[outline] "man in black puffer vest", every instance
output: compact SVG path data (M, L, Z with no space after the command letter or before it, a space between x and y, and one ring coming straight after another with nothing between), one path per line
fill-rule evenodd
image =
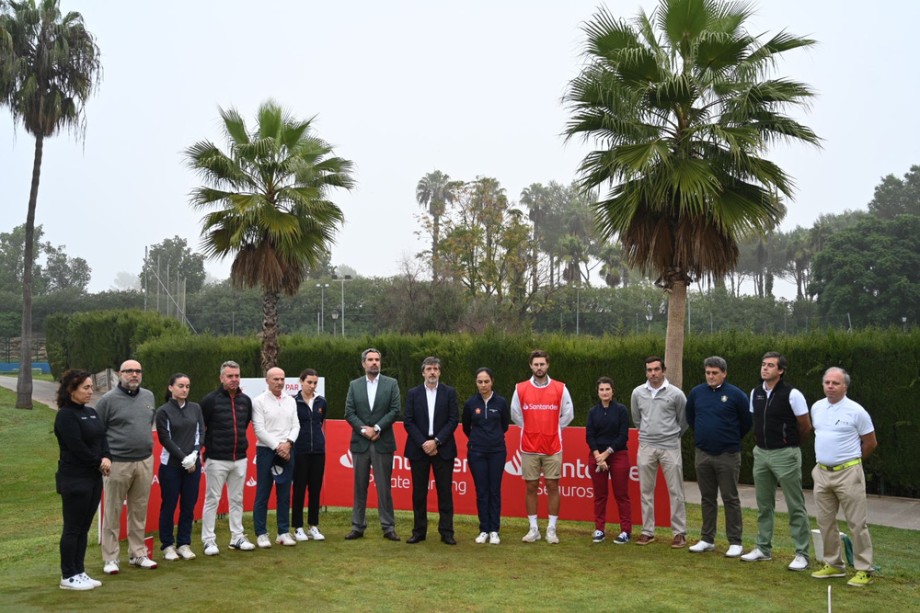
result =
M800 444L812 429L807 402L802 394L783 380L787 365L786 359L777 352L768 352L762 357L761 372L762 384L751 391L751 407L756 445L753 452L753 473L758 511L758 531L755 548L740 558L747 562L768 561L772 559L772 539L774 523L775 493L777 484L781 485L788 510L791 535L795 549L795 557L787 568L794 571L803 571L808 568L810 527L802 487L802 460Z

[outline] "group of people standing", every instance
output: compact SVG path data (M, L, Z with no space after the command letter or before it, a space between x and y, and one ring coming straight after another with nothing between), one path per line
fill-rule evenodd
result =
M319 505L325 462L325 437L322 426L327 412L324 398L315 394L318 372L307 368L300 376L301 390L294 398L284 393L284 372L274 367L266 373L267 391L251 399L240 390L240 365L229 360L220 367L220 386L203 398L200 405L188 400L191 384L189 376L178 372L169 379L164 404L156 408L153 393L141 387L142 369L137 361L129 360L120 365L118 386L103 396L95 408L87 406L94 392L91 372L71 369L63 375L58 393L55 432L61 452L55 484L62 499L64 523L60 544L62 589L89 590L102 584L87 575L84 564L88 532L104 489L102 536L103 573L113 576L121 571L119 539L122 511L126 506L128 565L151 570L159 565L147 555L145 527L153 473L153 427L162 445L158 476L162 498L159 517L159 536L164 560L195 559L191 546L194 510L198 500L204 450L206 485L201 537L205 555L220 554L214 533L218 507L226 485L229 510L230 548L245 551L272 546L266 528L267 504L274 483L278 502L278 544L293 545L298 541L326 539L319 531ZM253 516L257 545L250 542L243 529L243 496L248 460L247 430L251 422L257 438L257 490ZM308 524L303 523L303 506L309 489ZM293 535L287 523L293 514ZM178 526L174 520L177 505L179 509ZM295 504L290 515L292 488Z
M92 378L88 371L70 370L61 379L55 430L61 451L56 483L62 499L64 524L60 545L62 589L89 590L102 584L86 575L84 563L88 531L104 486L105 498L102 532L103 571L110 575L119 573L119 536L122 507L127 504L128 564L150 570L158 566L147 554L144 532L153 468L153 425L163 446L158 475L162 494L159 529L164 560L193 559L191 532L204 455L206 487L201 536L205 556L220 554L215 535L217 508L226 485L229 509L230 549L246 551L273 546L267 529L267 508L273 487L276 495L277 545L294 546L299 541L326 539L319 530L319 505L325 465L325 399L315 394L319 374L311 368L300 373L301 390L293 397L284 392L285 372L273 367L266 374L267 391L251 399L240 388L240 365L230 360L220 366L220 386L197 403L189 401L190 377L179 372L170 378L164 404L156 408L152 392L141 387L142 368L130 359L119 369L119 384L91 408ZM802 394L783 381L787 363L778 352L763 355L760 384L749 395L727 382L727 363L717 355L704 360L705 382L686 395L668 382L664 360L654 355L645 360L646 382L632 390L629 409L617 401L614 380L601 376L596 385L598 403L588 411L585 433L594 492L595 544L605 541L608 497L612 489L619 517L619 532L612 542L622 545L633 541L628 442L630 416L638 432L637 466L641 491L642 529L634 543L645 546L655 541L654 494L659 467L667 484L671 509L672 549L687 546L680 437L693 428L703 517L700 540L688 550L699 554L715 549L718 494L722 496L729 547L724 555L749 562L770 561L776 484L784 489L796 553L789 570L808 569L809 524L801 484L801 444L814 427L817 463L813 471L818 520L824 543L824 567L812 575L817 578L846 577L836 519L838 506L844 509L854 542L857 573L848 583L859 586L871 583L872 547L866 524L865 480L861 463L877 446L870 416L861 406L846 397L850 376L840 368L829 368L822 379L826 398L808 409ZM438 532L442 543L455 546L452 472L458 451L453 432L461 425L468 439L468 462L475 486L479 526L478 544L500 544L501 484L507 453L504 436L512 422L521 427L521 465L529 527L522 540L530 544L541 539L537 513L541 478L545 487L549 516L544 539L558 544L559 481L562 476L562 431L574 418L574 405L565 383L549 378L549 354L537 349L530 354L531 378L516 384L510 403L493 391L494 375L488 367L476 370L476 392L460 408L456 390L440 381L442 361L432 355L421 362L422 384L408 390L402 422L407 435L404 456L411 462L413 527L407 544L419 544L428 537L427 498L432 475L438 502ZM345 540L362 539L367 528L366 505L372 467L383 538L398 542L390 487L396 441L393 429L403 408L396 380L381 374L382 352L370 347L360 355L365 375L349 383L344 416L352 431L349 447L354 473L353 519ZM754 424L754 476L758 508L756 547L743 555L741 511L737 488L741 462L741 440ZM242 520L250 422L256 436L257 489L253 515L256 544L247 539ZM308 518L304 524L303 510L308 491ZM173 519L179 506L178 530Z

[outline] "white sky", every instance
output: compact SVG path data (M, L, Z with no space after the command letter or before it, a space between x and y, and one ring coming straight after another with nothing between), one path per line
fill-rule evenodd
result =
M496 176L514 201L531 182L570 182L587 147L579 143L564 144L561 134L568 116L559 100L581 63L581 23L592 16L599 0L319 1L163 0L154 4L105 0L62 0L63 9L80 11L101 48L105 80L87 108L88 124L85 147L66 134L46 140L37 212L47 240L88 261L93 271L90 291L111 289L118 271L140 272L145 247L179 234L197 249L201 217L187 206L189 191L200 183L184 165L183 149L201 139L220 140L218 106L235 107L250 121L259 104L270 96L301 118L317 115L316 132L357 165L358 189L334 196L347 218L333 251L333 264L347 264L366 276L397 274L402 260L425 248L417 231L415 185L424 174L437 168L457 179ZM783 227L810 226L819 214L865 207L881 177L890 173L900 176L920 160L917 68L910 44L920 19L920 2L883 0L868 4L842 0L763 0L749 26L752 31L774 33L782 29L820 41L812 50L789 53L776 73L809 83L820 93L805 121L824 139L823 151L801 146L779 149L770 156L798 181L798 194ZM0 115L0 232L24 223L35 141L3 111ZM605 3L614 14L630 18L653 1L616 0ZM228 261L207 263L210 274L224 279L230 273Z

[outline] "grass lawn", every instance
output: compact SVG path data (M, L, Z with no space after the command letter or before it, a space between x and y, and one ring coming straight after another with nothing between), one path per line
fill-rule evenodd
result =
M52 374L44 374L38 369L33 369L33 380L40 380L44 381L53 382L54 378ZM8 372L0 373L0 376L9 377L14 379L18 378L18 371L10 371Z
M369 528L364 540L343 541L350 524L350 509L329 509L320 519L327 541L302 543L296 547L242 552L227 550L227 520L217 522L221 555L208 559L201 554L199 525L194 528L193 549L200 555L195 561L164 563L151 572L125 566L117 577L104 577L95 529L91 530L86 569L105 586L86 593L59 590L60 501L52 480L59 451L52 431L54 412L40 404L32 411L13 410L14 394L0 388L0 611L116 611L142 610L255 611L261 609L321 611L779 611L827 611L827 587L832 584L834 611L917 611L920 558L915 551L920 543L917 532L872 526L876 562L882 571L874 584L864 589L846 587L844 580L821 581L785 569L792 556L786 517L778 514L773 562L750 564L724 558L720 553L693 555L684 550L671 550L669 530L658 530L659 541L646 547L591 543L592 524L561 521L559 545L521 543L527 520L504 519L501 546L473 544L478 528L474 517L456 517L457 548L439 543L432 516L430 540L414 546L382 540L374 511L369 512ZM700 526L700 507L687 505L691 544ZM397 530L404 539L411 533L411 512L397 512ZM746 550L755 534L755 512L744 511ZM251 516L243 518L251 539ZM723 534L716 546L724 553Z

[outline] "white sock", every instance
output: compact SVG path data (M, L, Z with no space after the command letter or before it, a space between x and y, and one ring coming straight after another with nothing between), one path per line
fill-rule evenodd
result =
M554 528L556 527L558 516L554 515L549 515L549 521L548 526Z
M538 516L536 515L528 515L530 526L531 529L538 530L538 526L537 521Z

